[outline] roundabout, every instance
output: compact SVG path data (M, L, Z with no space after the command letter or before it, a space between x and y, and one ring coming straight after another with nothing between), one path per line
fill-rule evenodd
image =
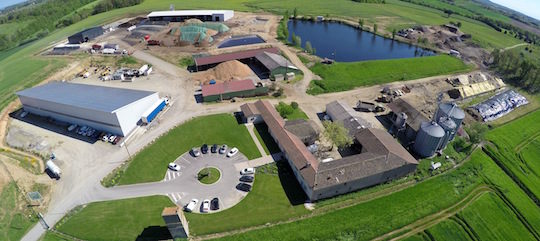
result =
M241 201L248 193L236 190L236 186L241 182L239 180L242 175L240 173L241 167L246 165L249 160L240 152L232 157L227 157L226 154L214 153L209 152L195 157L191 152L186 152L177 158L174 163L180 166L180 171L169 170L168 168L161 183L171 187L171 190L177 190L166 194L176 205L183 207L193 199L197 199L199 202L193 212L197 213L201 212L200 207L203 200L207 199L211 200L215 198L219 198L219 210L212 210L211 212L220 211L232 207Z

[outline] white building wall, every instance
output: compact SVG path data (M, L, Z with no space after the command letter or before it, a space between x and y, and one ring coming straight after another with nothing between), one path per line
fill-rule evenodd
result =
M127 135L136 127L138 123L141 119L142 115L157 102L160 101L158 93L155 93L151 95L130 104L119 109L115 112L119 123L121 127L123 135Z

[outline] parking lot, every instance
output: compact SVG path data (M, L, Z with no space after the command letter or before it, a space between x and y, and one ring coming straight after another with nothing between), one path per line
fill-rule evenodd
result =
M236 164L247 162L249 160L240 152L230 158L223 154L209 152L194 158L190 151L177 158L174 162L180 166L180 171L167 170L162 181L172 183L178 186L178 191L166 194L172 201L180 206L185 206L191 199L198 199L198 203L193 211L197 213L201 212L200 206L205 199L211 200L216 197L219 199L219 211L232 207L243 199L248 193L236 189L236 185L240 183L239 179L242 176ZM197 179L197 175L200 170L209 167L217 168L220 172L220 177L218 181L212 184L203 184ZM214 210L209 212L215 212Z

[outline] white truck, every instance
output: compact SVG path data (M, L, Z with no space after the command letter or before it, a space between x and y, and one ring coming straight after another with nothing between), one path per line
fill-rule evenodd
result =
M61 170L52 160L48 160L46 163L46 167L50 172L52 174L58 179L60 178L61 174Z

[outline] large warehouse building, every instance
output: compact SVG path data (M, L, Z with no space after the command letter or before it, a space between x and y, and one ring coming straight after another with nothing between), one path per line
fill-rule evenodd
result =
M104 31L102 27L98 26L99 27L94 27L86 29L70 36L69 35L68 40L69 44L78 44L83 43L96 38L99 36L103 35Z
M128 135L137 125L145 113L152 112L151 108L156 108L156 103L164 102L159 97L157 92L135 90L78 84L59 82L52 82L47 84L24 90L17 93L25 111L41 116L48 117L65 122L89 126L98 130L104 131L123 136Z
M198 19L202 21L208 21L221 22L226 21L230 19L234 16L234 11L230 10L176 10L172 11L156 11L149 14L146 16L152 21L161 21L178 22L182 22L188 19Z

